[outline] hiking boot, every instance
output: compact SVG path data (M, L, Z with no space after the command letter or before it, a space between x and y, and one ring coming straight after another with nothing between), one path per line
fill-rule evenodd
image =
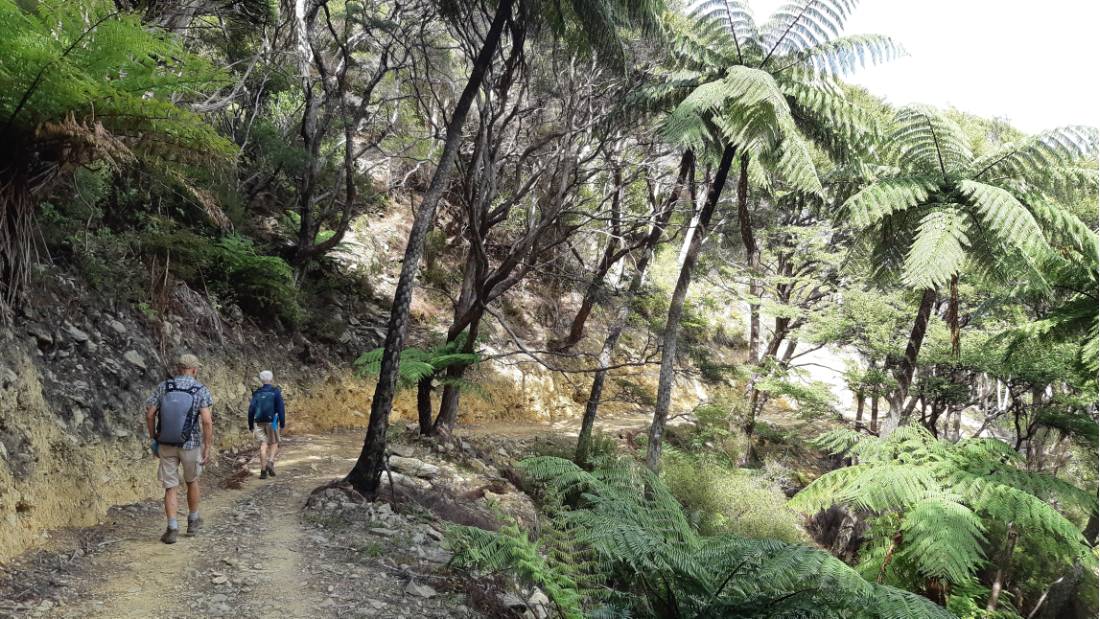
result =
M201 517L197 517L193 520L189 518L187 522L188 526L186 536L191 537L195 536L202 527L203 521Z
M268 476L268 470L266 467L261 470L261 472L259 476L260 479L266 479Z
M167 528L165 532L160 539L163 543L168 544L172 544L176 543L178 536L178 528Z
M268 468L268 472L269 476L274 477L276 476L276 474L273 463L269 463Z

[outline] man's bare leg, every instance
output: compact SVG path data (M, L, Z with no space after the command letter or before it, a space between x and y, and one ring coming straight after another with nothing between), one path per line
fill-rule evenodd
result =
M178 507L177 498L177 487L166 488L164 502L166 516L170 523L176 520Z
M160 538L163 543L170 544L175 543L178 533L177 510L178 506L177 499L178 495L177 491L177 487L165 488L165 496L164 501L165 513L168 521L166 531Z
M273 467L279 448L279 443L275 443L271 444L271 452L269 461Z
M267 454L267 446L266 442L261 442L259 450L260 457L261 471L265 470L267 466L268 459Z
M198 512L201 494L198 480L187 483L187 498L189 513L193 514Z

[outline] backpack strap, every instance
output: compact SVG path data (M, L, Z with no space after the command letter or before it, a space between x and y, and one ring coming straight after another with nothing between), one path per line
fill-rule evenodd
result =
M199 385L195 385L190 388L185 391L194 397L199 391L203 388Z
M165 383L165 391L168 392L172 391L176 391L177 389L176 383L172 380L166 380Z

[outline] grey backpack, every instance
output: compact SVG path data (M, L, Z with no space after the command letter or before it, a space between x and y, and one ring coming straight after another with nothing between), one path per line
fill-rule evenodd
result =
M196 385L186 389L181 389L172 381L166 381L165 393L159 399L157 426L157 443L180 446L186 442L192 431L195 419L192 410L194 406L194 399L201 387Z

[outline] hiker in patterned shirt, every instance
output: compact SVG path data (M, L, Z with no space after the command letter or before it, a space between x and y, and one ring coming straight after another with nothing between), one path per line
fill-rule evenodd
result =
M177 489L180 483L179 468L183 468L183 481L187 484L188 522L187 536L194 536L201 527L202 521L199 515L200 492L198 480L207 461L210 446L213 442L212 394L196 377L200 364L196 355L184 354L177 359L175 377L162 382L145 402L147 429L152 440L153 452L159 457L158 478L165 489L164 503L167 520L167 529L160 539L166 544L176 543L178 535L177 508Z

